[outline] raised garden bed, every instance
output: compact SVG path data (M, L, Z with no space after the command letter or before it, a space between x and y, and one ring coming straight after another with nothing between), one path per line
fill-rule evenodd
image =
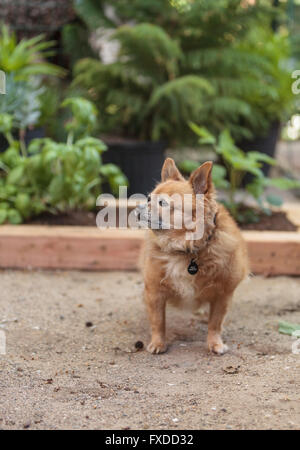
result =
M95 227L96 219L96 212L92 212L77 210L57 215L49 213L44 213L37 217L31 220L28 224L32 225L71 226L86 226ZM261 213L259 222L257 223L242 224L241 227L244 230L277 231L297 231L297 226L288 217L285 211L278 211L269 216Z
M102 231L96 228L84 226L66 226L25 225L13 226L4 225L0 227L0 268L38 269L72 269L95 270L136 270L138 266L139 252L143 242L144 230L108 230ZM280 231L242 231L248 245L252 272L267 275L300 275L300 235L299 230L290 232ZM285 209L289 218L294 222L296 226L300 228L300 206L286 205Z

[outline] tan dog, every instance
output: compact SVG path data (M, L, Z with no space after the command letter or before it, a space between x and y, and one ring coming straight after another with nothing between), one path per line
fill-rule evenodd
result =
M196 307L208 302L210 307L207 342L209 350L217 354L222 354L228 350L221 337L222 324L236 287L248 275L248 262L246 246L238 227L225 208L215 201L215 193L211 178L212 162L206 162L191 174L189 180L185 180L178 170L173 160L167 157L162 169L162 180L148 198L147 210L151 216L152 194L160 196L178 194L190 194L193 204L193 214L196 206L196 194L204 194L204 231L202 239L192 240L186 240L186 229L183 225L182 229L160 229L147 231L144 253L144 262L143 266L145 289L144 294L152 332L151 341L147 348L150 353L160 353L166 351L167 347L165 337L165 310L167 301L182 306L192 301ZM163 213L164 201L158 203L160 218ZM171 211L176 212L176 201L171 207Z

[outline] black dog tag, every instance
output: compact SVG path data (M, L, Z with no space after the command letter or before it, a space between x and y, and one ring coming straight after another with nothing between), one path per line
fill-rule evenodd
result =
M189 265L187 271L188 269L189 274L193 275L197 273L198 271L198 266L196 262L192 259Z

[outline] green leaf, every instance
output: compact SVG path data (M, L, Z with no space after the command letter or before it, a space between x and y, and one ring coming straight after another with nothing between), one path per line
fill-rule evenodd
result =
M236 147L233 139L228 129L225 129L220 133L217 147L216 148L217 152L223 155L226 153L230 156L235 156L241 158L244 156L244 153Z
M284 190L295 189L300 188L300 181L296 180L289 179L289 178L282 177L280 178L266 178L265 181L265 185L275 187Z
M13 116L9 114L3 113L1 113L0 116L0 132L4 134L11 132L13 125Z
M128 186L128 181L125 175L121 173L118 173L120 174L109 177L108 181L113 193L116 195L118 192L120 186Z
M251 152L247 152L247 156L254 161L259 161L264 162L270 165L276 165L277 163L276 159L273 158L264 153L253 151Z
M18 211L22 214L22 216L26 218L30 216L31 208L31 199L29 195L25 193L19 193L16 198L15 201L15 206Z
M7 183L14 185L14 184L18 184L21 179L22 179L24 172L24 164L17 166L9 172L8 176L7 177Z
M27 148L28 153L31 154L35 154L41 151L45 145L48 145L54 142L49 138L36 138L32 140L31 140Z
M196 134L200 137L199 142L203 144L210 144L214 145L216 142L216 140L214 136L204 127L200 127L194 123L193 122L189 122L189 126L192 130Z
M119 167L114 164L110 163L103 165L100 169L100 173L104 176L108 177L114 175L118 175L120 174L120 170Z
M12 146L14 147L9 147L1 156L2 161L8 166L11 168L15 166L15 165L19 163L21 158L19 153L18 146Z
M66 128L68 131L79 132L79 133L92 131L96 125L97 115L97 110L94 104L90 101L82 97L75 97L71 98L68 98L63 101L61 107L70 107L72 112L73 117L71 121L67 123Z
M7 212L8 212L6 209L2 209L1 207L0 212L0 224L2 224L6 221L7 217Z
M296 331L300 331L300 324L295 324L284 321L280 321L278 325L279 326L278 331L283 334L294 335L292 334Z
M261 183L259 178L256 178L253 182L249 183L246 185L246 189L254 198L258 199L262 195L264 191L264 187L263 183Z
M102 152L107 150L107 147L105 143L99 139L92 137L88 136L90 137L85 137L76 141L76 146L78 146L83 149L86 147L92 147L96 150L101 154Z
M214 164L212 170L212 179L217 189L228 189L230 185L229 181L226 178L226 176L227 172L225 167L218 164Z
M23 222L23 220L21 214L15 209L10 209L9 211L8 209L7 217L8 221L12 224L19 224Z
M58 175L53 177L52 181L50 182L48 190L51 196L54 203L54 204L64 197L64 195L65 179L63 175Z
M189 174L199 167L199 163L195 161L189 160L185 160L178 164L179 169L185 173Z

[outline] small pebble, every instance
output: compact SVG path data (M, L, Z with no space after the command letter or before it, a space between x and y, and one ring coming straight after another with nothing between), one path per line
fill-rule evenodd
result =
M92 327L93 325L94 324L90 321L87 321L85 325L87 326L85 327Z
M138 351L139 350L143 349L144 345L142 341L139 341L135 342L135 347Z

